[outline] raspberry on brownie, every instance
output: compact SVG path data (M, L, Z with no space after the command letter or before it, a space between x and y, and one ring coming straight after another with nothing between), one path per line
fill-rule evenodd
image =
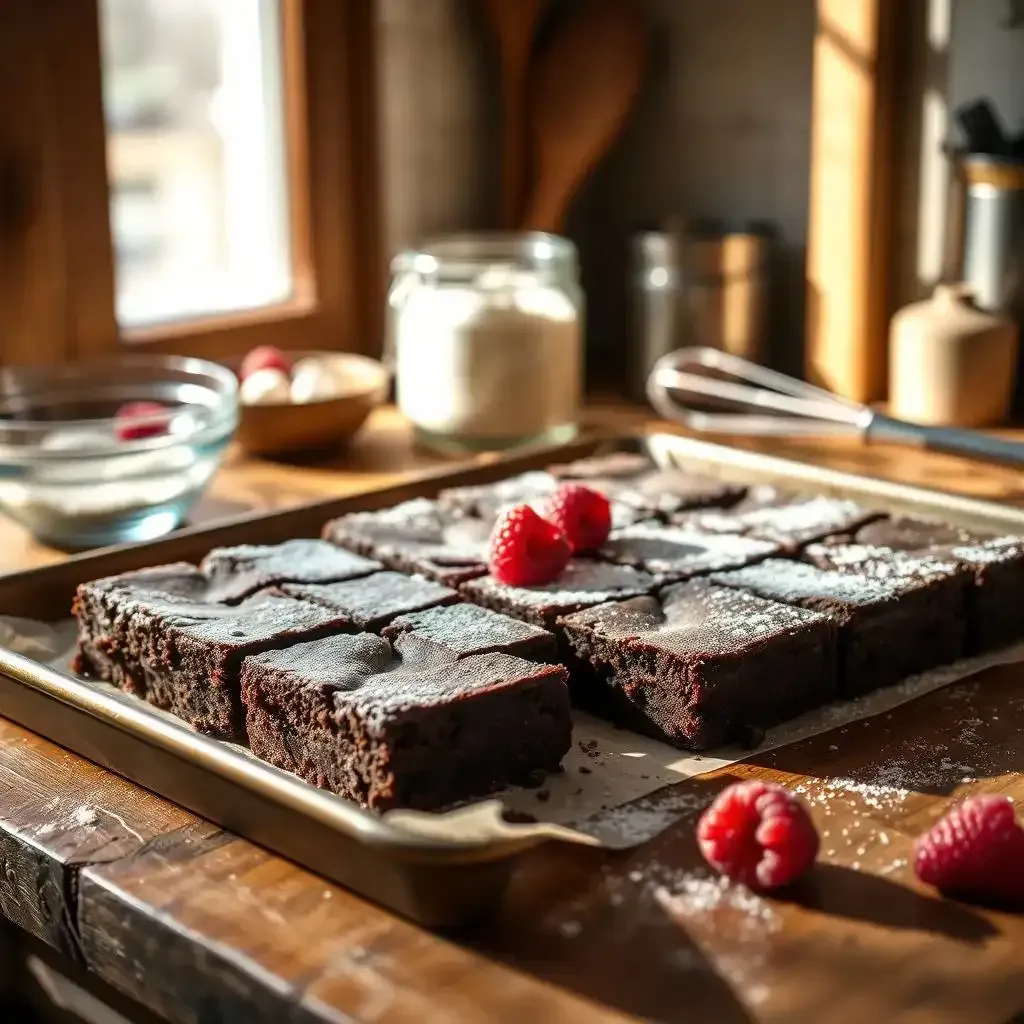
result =
M461 600L457 592L436 582L385 570L363 578L330 584L284 584L278 589L285 595L330 609L352 631L364 630L378 632L396 617L403 614L455 603Z
M487 553L491 522L459 515L426 498L412 500L384 510L349 514L328 522L323 529L323 539L375 560L396 571L418 574L441 583L453 586L463 581L486 573Z
M322 583L337 582L366 576L383 568L381 564L323 540L313 539L297 539L274 545L244 545L213 549L203 560L200 567L211 580L211 592L217 600L234 603L264 588L283 583Z
M357 633L247 657L241 675L247 730L253 752L281 768L368 807L382 811L399 807L433 810L528 779L538 771L554 771L571 745L571 723L565 669L495 653L458 658L410 633L399 636L393 648L384 638Z
M913 575L878 578L818 568L811 564L773 559L755 565L710 575L712 582L748 591L760 597L813 610L831 618L838 631L839 689L848 698L894 683L906 677L955 660L963 655L966 627L965 604L970 575L954 563L943 565L936 563Z
M688 749L706 749L734 739L749 741L765 728L832 699L837 689L836 641L833 623L822 614L696 579L668 587L657 598L644 597L604 604L561 618L560 623L570 647L592 670L591 687L609 690L622 723Z

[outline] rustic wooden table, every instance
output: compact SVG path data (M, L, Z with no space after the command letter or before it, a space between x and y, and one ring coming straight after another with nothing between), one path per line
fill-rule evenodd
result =
M772 778L803 789L824 836L822 862L809 880L783 900L767 900L719 886L702 874L693 839L693 813L652 843L617 856L579 848L540 850L527 863L498 919L473 933L445 937L429 934L14 725L0 720L0 911L89 986L92 980L173 1021L588 1022L636 1019L704 1021L1008 1021L1024 1008L1024 918L941 900L914 883L907 864L913 837L958 793L999 790L1024 800L1024 680L1019 669L1007 668L904 706L894 712L672 787L673 801L696 806L733 776ZM293 467L235 457L220 474L198 518L283 506L389 482L423 463L394 414L384 409L341 464ZM1024 504L1021 474L931 455L843 442L773 442L760 447L818 463ZM44 564L60 557L4 523L0 535L4 571ZM642 418L626 410L601 410L601 423L636 427Z

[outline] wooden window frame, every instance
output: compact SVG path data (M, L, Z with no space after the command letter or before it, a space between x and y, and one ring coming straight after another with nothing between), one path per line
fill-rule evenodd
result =
M887 386L887 340L896 235L892 214L893 159L897 152L895 134L899 128L896 106L902 48L909 25L906 6L897 0L816 0L818 26L814 46L812 132L806 278L805 378L855 401L868 403L885 397Z
M99 1L35 0L4 5L0 38L0 81L9 100L0 102L0 352L4 364L54 362L126 352L169 352L219 359L236 358L255 345L272 344L291 350L336 349L379 355L382 336L385 267L382 258L376 103L376 21L373 0L280 0L294 294L284 304L130 331L119 331L115 315L114 252L110 226L106 128L103 114Z

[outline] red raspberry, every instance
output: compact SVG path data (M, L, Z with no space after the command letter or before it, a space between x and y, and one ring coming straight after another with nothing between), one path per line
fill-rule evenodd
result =
M254 372L263 369L277 369L287 376L291 377L292 367L292 362L289 356L274 346L259 346L249 351L242 361L238 376L243 381Z
M159 403L148 401L128 402L116 411L114 428L117 439L121 441L129 441L160 436L167 433L170 427L170 417L168 409Z
M492 576L503 583L515 586L530 586L552 582L567 565L571 553L570 546L561 530L556 525L541 518L530 505L522 504L511 508L498 519L491 534L489 567Z
M917 838L915 849L915 873L920 880L935 886L944 893L1024 906L1024 829L1016 822L1013 804L1006 797L988 794L973 797L954 807L927 832Z
M568 483L560 486L549 502L547 518L562 530L574 552L592 551L601 547L608 538L611 528L611 509L607 496L579 484Z
M700 818L697 828L697 839L702 854L709 864L730 878L754 888L765 890L787 885L805 873L813 864L820 846L817 831L803 803L783 787L762 781L754 780L734 783L721 792Z

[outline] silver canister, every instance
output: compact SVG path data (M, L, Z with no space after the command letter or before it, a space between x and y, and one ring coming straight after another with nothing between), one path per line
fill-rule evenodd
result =
M983 155L969 155L960 163L964 192L963 275L972 292L976 305L988 311L1011 314L1020 320L1024 314L1024 162Z
M715 347L755 362L763 362L766 351L768 235L757 231L714 232L695 230L644 232L634 238L632 257L633 336L630 357L631 394L643 400L647 376L658 358L685 345Z

